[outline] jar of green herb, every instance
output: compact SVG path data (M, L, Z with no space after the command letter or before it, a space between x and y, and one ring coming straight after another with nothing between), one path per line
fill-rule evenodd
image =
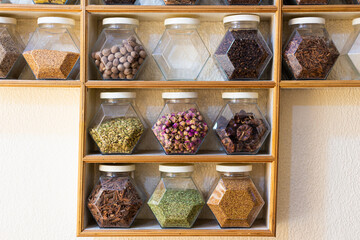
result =
M161 173L161 179L154 192L148 202L149 206L156 218L162 228L191 228L193 225L205 203L203 196L197 187L191 176L195 166L191 164L163 164L158 167Z

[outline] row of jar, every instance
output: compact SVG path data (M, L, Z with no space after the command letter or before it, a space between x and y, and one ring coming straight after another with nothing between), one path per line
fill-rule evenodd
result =
M91 137L102 154L132 154L145 132L147 127L135 104L136 93L132 92L102 92L100 95L102 102L97 112L90 123L88 131ZM216 119L212 128L214 132L217 136L227 154L257 154L262 147L269 134L271 129L269 124L257 105L258 93L252 92L223 92L222 97L225 101L225 105L221 110ZM209 131L209 127L199 109L196 103L197 96L197 92L165 92L161 95L166 102L157 119L151 128L153 133L166 154L196 154Z
M252 169L252 165L238 164L220 164L216 165L216 171L219 172L219 178L215 183L209 195L207 202L205 202L203 195L196 185L191 176L195 167L191 164L163 164L158 166L161 173L160 181L149 199L147 203L158 222L162 228L191 228L196 220L202 209L205 204L209 207L221 228L234 227L251 227L265 203L250 176ZM123 164L119 165L100 165L98 170L102 173L97 183L88 198L87 205L93 217L101 228L108 228L112 227L121 228L129 228L142 208L146 203L146 195L133 178L135 169L135 165L131 164Z

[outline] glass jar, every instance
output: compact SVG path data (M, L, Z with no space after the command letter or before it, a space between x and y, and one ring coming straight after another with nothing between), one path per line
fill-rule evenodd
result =
M354 27L354 30L350 36L342 51L342 55L346 56L346 58L347 58L358 75L360 74L360 23L360 18L355 18L352 23Z
M268 46L258 28L260 17L255 15L231 15L233 16L228 16L223 19L224 24L227 31L216 51L214 56L221 69L228 80L258 80L261 76L272 58L272 51Z
M166 154L196 154L200 147L208 131L208 126L196 103L197 93L193 92L164 92L161 97L165 100L165 105L152 129L152 130Z
M152 54L155 60L162 72L166 80L196 80L210 56L209 52L199 34L197 28L200 23L199 19L191 18L169 18L164 21L166 29L155 49Z
M270 126L261 112L257 104L258 93L250 92L224 92L221 97L227 101L225 106L223 107L214 123L213 129L220 140L223 147L227 154L257 154L261 148L270 132Z
M106 5L133 5L137 3L139 1L135 0L102 0L103 4Z
M161 177L160 181L149 200L148 205L162 228L191 228L193 225L205 203L204 198L192 179L191 175L194 170L194 166L191 164L164 164L159 166L159 169L161 173Z
M325 19L317 17L304 17L300 18L294 18L289 21L289 25L292 26L292 33L283 51L283 63L285 67L285 71L288 73L289 77L295 80L326 80L331 70L339 56L339 53L335 45L331 39L325 27Z
M200 0L164 0L165 5L194 5L199 4Z
M79 59L80 55L79 46L79 42L74 32L73 28L75 25L75 21L69 18L55 17L40 17L38 20L38 27L32 35L23 53L24 57L31 69L36 79L45 80L47 79L52 80L57 79L61 80L76 79L79 72Z
M211 194L207 202L207 204L215 216L221 228L234 227L251 227L265 203L249 175L252 170L252 165L233 164L218 164L215 169L220 173L220 177L214 186Z
M103 19L103 29L99 37L92 50L91 57L101 75L103 80L132 80L136 79L140 71L145 64L148 55L143 44L140 40L135 31L139 24L138 19L128 18L120 18L107 18Z
M146 124L136 109L135 105L133 100L136 98L136 93L130 92L102 92L100 95L102 102L99 109L90 124L89 132L96 144L102 154L131 154L139 142L146 129Z
M76 4L77 0L33 0L33 3L36 4L54 4L63 5L67 4L71 5L72 4Z
M145 194L136 183L133 178L133 174L135 170L135 165L131 164L120 164L116 165L100 165L98 170L102 173L97 183L88 198L88 208L99 226L99 227L104 228L116 227L129 228L132 224L143 206L146 200Z
M260 5L262 2L262 0L224 0L224 3L227 5Z
M15 31L17 20L13 18L4 17L0 17L0 78L8 78L17 79L21 72L23 68L25 63L21 55L24 49L24 45L19 34Z
M287 0L287 3L293 5L327 5L329 4L329 0ZM349 0L345 0L347 1Z

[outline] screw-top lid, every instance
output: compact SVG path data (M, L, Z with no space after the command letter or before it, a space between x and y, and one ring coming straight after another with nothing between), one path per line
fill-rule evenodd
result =
M289 21L289 25L306 24L325 24L325 19L320 17L302 17L298 18L294 18Z
M134 92L103 92L100 94L100 98L103 99L132 99L136 98L136 93Z
M75 20L71 19L72 18L56 17L39 17L37 21L38 24L62 24L71 25L75 25Z
M15 18L5 17L0 17L0 24L12 24L16 25L17 24L17 20Z
M222 93L222 98L225 99L257 99L258 97L258 93L254 92L226 92Z
M116 24L136 25L138 26L139 24L139 20L133 18L119 17L114 17L112 18L104 18L102 22L103 25Z
M223 18L223 23L236 22L260 22L260 17L256 15L231 15Z
M193 172L194 170L194 165L192 164L185 164L177 163L173 163L171 164L163 164L159 165L159 170L160 172L177 173L184 173Z
M352 25L359 25L360 23L360 18L355 18L354 20L353 18Z
M200 21L198 19L194 18L180 17L176 17L178 18L169 18L165 19L164 24L165 26L170 25L180 24L183 25L199 25L200 23Z
M115 165L99 165L99 171L106 172L130 172L135 171L135 165L133 164L119 164Z
M246 164L226 163L227 164L217 164L216 166L216 170L219 172L232 172L237 173L244 172L248 172L252 171L252 165Z
M166 92L162 93L162 98L165 99L189 99L189 98L193 99L198 98L198 94L195 92Z

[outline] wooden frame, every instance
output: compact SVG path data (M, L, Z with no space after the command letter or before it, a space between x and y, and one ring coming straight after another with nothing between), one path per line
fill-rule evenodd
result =
M306 6L282 6L282 0L275 0L273 5L267 6L263 5L255 6L167 6L110 6L88 5L86 0L82 0L80 5L69 6L53 5L22 5L0 4L0 14L14 16L32 15L34 17L52 14L70 15L75 14L80 15L80 42L81 46L80 81L72 81L0 80L0 86L7 87L72 87L79 88L80 94L79 150L78 175L78 191L77 236L91 237L110 236L235 236L276 236L276 210L278 154L279 148L278 144L280 88L343 87L360 87L360 80L345 81L341 80L313 81L281 81L281 50L283 15L304 15L316 13L333 14L345 13L360 14L360 6L350 5ZM127 14L140 16L153 17L157 15L164 16L168 14L184 13L185 8L187 14L195 14L205 18L216 16L220 17L227 14L242 13L256 13L262 15L271 15L275 24L272 30L273 50L274 54L272 76L272 81L205 81L193 82L191 88L187 82L176 81L172 82L156 81L89 81L89 64L88 60L89 48L89 19L91 14L97 14L101 16L111 16ZM100 89L116 89L167 89L171 88L182 89L192 88L201 90L206 89L236 89L240 88L259 89L267 89L271 94L271 111L268 113L271 117L272 133L269 147L271 153L252 156L232 156L219 152L207 152L192 156L167 156L157 151L140 153L129 156L103 156L99 154L87 154L86 144L87 110L91 106L87 91L96 91ZM199 227L191 229L160 229L154 226L146 228L137 227L128 229L116 229L112 230L95 228L89 228L85 225L84 220L86 213L85 202L86 196L85 191L89 184L89 166L101 163L128 162L138 163L167 162L181 162L197 163L232 162L262 163L267 166L266 176L268 188L268 198L267 217L265 226L255 223L254 227L247 229L221 229L216 227L204 228Z

